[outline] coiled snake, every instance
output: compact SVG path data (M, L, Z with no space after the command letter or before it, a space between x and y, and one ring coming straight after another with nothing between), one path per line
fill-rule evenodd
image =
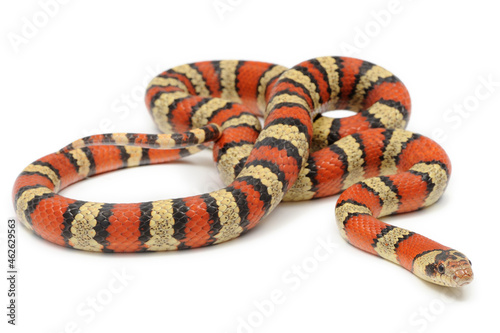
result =
M96 135L78 140L57 152L44 157L27 166L16 180L13 191L13 202L19 220L36 234L53 243L85 251L115 252L164 251L202 247L231 240L253 228L283 200L294 201L330 196L342 191L336 206L335 213L341 235L352 245L401 265L421 278L441 285L460 286L469 283L473 277L470 261L461 253L410 231L384 223L378 217L416 210L435 203L445 190L451 171L451 164L444 150L436 143L426 137L403 130L410 116L410 96L401 81L384 68L362 60L343 57L322 57L303 62L290 69L274 64L249 61L209 61L179 66L158 75L149 85L145 102L159 128L165 135L119 133ZM80 201L60 196L58 192L71 184L90 176L126 167L168 162L197 152L213 142L213 157L227 188L191 197L130 204L115 204ZM337 119L321 116L322 111L344 109L356 111L356 115ZM265 115L264 129L260 128L259 115Z

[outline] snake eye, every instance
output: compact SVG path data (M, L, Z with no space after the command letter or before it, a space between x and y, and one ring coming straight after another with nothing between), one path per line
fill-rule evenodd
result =
M472 266L472 264L471 260L467 260L469 261L469 265Z
M440 274L443 274L445 272L445 268L444 264L439 264L437 269Z

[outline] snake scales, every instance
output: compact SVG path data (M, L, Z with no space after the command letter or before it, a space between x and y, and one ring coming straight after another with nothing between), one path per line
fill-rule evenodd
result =
M53 243L85 251L115 252L166 251L201 247L231 240L252 229L283 200L296 201L323 197L342 192L336 205L335 214L341 235L352 245L398 264L422 278L440 285L459 286L472 282L471 262L461 253L418 234L380 221L379 217L416 210L435 203L444 192L451 172L451 165L447 155L439 145L426 137L404 130L410 115L410 96L401 81L384 68L362 60L343 57L322 57L303 62L290 69L274 64L249 61L209 61L179 66L162 73L151 81L146 94L146 104L159 129L166 134L115 133L90 136L76 141L57 152L39 159L26 167L16 180L13 191L13 202L19 220L36 234ZM190 197L129 204L96 203L71 199L57 194L64 188L87 177L122 168L168 162L195 153L208 146L213 141L213 156L226 187L216 191ZM337 119L321 116L322 112L337 109L357 111L356 115ZM265 116L263 130L257 116Z

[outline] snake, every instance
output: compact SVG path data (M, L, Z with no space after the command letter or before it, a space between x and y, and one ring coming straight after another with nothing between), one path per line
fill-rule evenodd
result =
M438 285L456 287L470 283L473 278L470 260L462 253L414 232L382 222L380 217L418 210L435 203L443 195L451 174L451 162L442 147L428 137L405 130L411 113L410 95L401 80L384 68L370 62L350 57L326 56L308 60L290 68L266 62L237 60L204 61L178 66L161 73L148 84L145 100L148 109L161 134L123 133L98 134L76 140L58 151L41 158L27 166L15 181L12 197L18 220L37 235L55 244L79 250L99 252L141 252L191 249L222 243L241 236L255 227L271 213L281 201L302 201L340 194L335 209L337 225L341 235L349 244L401 266L420 278ZM196 153L206 148L212 148L213 157L225 187L216 191L188 197L135 203L103 203L77 200L62 196L59 192L70 185L89 177L124 168L170 162ZM334 118L323 113L333 110L349 110L355 112L350 117Z

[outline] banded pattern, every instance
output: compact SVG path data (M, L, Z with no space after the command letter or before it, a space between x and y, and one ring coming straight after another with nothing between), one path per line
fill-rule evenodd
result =
M258 136L261 126L259 120L253 113L258 113L257 100L266 99L271 87L286 68L271 64L252 62L217 61L180 66L161 74L150 85L147 98L153 117L165 111L164 117L172 121L168 124L158 122L159 127L174 125L176 130L184 128L185 132L154 135L119 133L96 135L78 140L62 149L31 164L18 178L14 187L14 204L20 220L37 234L57 244L89 251L118 252L161 251L196 247L219 243L235 237L247 230L250 222L257 223L264 213L251 212L246 198L266 196L266 188L251 188L247 185L237 184L226 189L194 197L133 204L110 204L76 201L62 197L56 193L75 182L90 176L125 167L167 162L196 152L207 146L202 144L219 138L213 150L225 150L219 154L223 156L234 147L246 150L247 156ZM165 150L160 149L177 147L186 147L181 149ZM212 97L229 97L232 101ZM189 119L185 117L187 112L192 113ZM235 163L227 159L222 163ZM244 101L246 105L234 103Z
M422 278L435 283L448 286L460 286L471 283L473 276L469 260L461 253L408 230L390 225L378 220L380 217L413 211L433 204L441 197L447 185L451 171L451 164L447 155L439 145L426 137L403 130L372 129L359 133L358 137L364 148L364 155L357 155L359 159L355 165L360 167L359 174L368 173L370 177L362 180L347 188L339 197L336 207L336 219L342 236L351 244L363 250L398 264ZM344 138L334 144L338 145L348 138Z
M375 217L417 209L435 202L444 190L451 169L446 156L429 154L434 159L417 161L406 155L427 139L402 130L391 130L405 127L410 115L410 97L401 81L382 67L358 59L338 57L323 57L306 61L288 70L282 66L267 63L231 60L202 62L178 66L162 73L152 80L146 94L146 104L157 126L164 134L109 133L83 138L29 165L18 178L14 186L13 201L19 219L36 234L56 244L83 250L102 252L132 252L177 250L217 244L238 237L254 227L283 200L294 201L323 197L344 191L337 207L337 215L343 236L356 246L408 267L408 258L401 253L412 255L412 271L417 275L424 262L429 277L431 259L455 256L448 264L464 271L462 264L456 264L459 253L423 240L417 244L420 252L402 251L401 240L409 241L417 239L416 234L388 225L379 228L376 235L371 235L353 223L358 219ZM73 183L94 175L126 167L167 162L195 153L208 146L213 142L213 154L226 188L197 196L131 204L94 203L65 198L57 193ZM320 113L334 109L356 110L356 115L338 119L323 117ZM401 175L416 180L411 190L420 189L419 196L411 197L397 181ZM257 116L265 116L263 131ZM435 273L431 280L445 280ZM360 241L371 237L370 246Z
M182 133L160 134L115 133L89 136L75 141L60 150L61 153L70 152L74 150L86 147L108 145L141 147L146 148L162 149L185 148L208 143L219 138L221 134L221 128L216 124L209 124L202 127L189 130Z
M342 81L365 82L358 68L378 68L378 66L350 58L324 57L302 63L280 77L285 71L285 67L267 63L240 61L211 61L179 66L162 73L152 80L146 94L146 103L158 127L167 134L154 135L121 133L103 134L77 140L56 153L47 156L30 165L17 180L14 190L14 203L21 220L36 233L59 244L90 251L160 251L204 246L232 239L252 228L266 215L272 211L296 181L302 168L307 165L308 175L302 174L296 190L292 191L291 201L314 197L316 161L308 158L310 144L313 138L311 115L319 110L346 104L361 83L349 86ZM120 168L162 162L196 152L214 139L214 158L228 187L212 193L186 198L128 205L83 202L67 199L56 193L70 184L90 176ZM377 100L385 99L405 105L403 113L395 109L398 117L407 119L409 112L409 97L403 85L396 78L391 82L399 93L395 94L389 89L378 89L379 97L370 102L362 100L364 108L368 110ZM343 127L371 127L370 118L360 113L342 127L342 135L355 130ZM259 134L261 127L257 115L262 115L267 104L266 128ZM157 148L185 147L174 152Z

